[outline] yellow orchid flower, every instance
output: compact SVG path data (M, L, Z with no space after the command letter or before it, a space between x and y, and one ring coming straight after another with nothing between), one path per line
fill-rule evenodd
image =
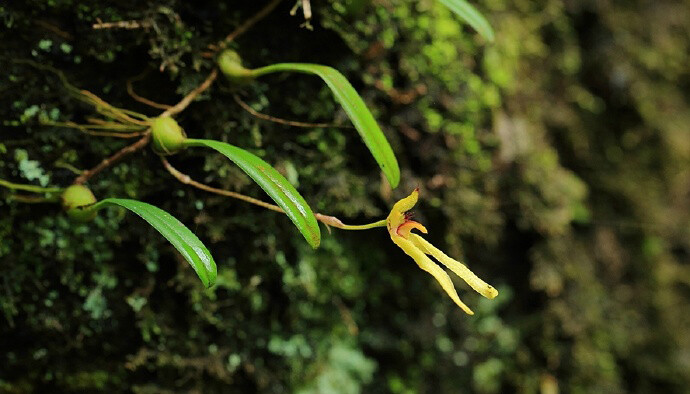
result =
M465 312L471 316L475 313L461 301L448 274L426 255L432 256L462 279L477 292L487 298L492 299L498 295L498 291L493 287L479 278L463 264L449 257L419 235L410 231L416 229L426 234L427 230L423 225L410 219L409 210L418 202L418 189L415 189L409 196L402 199L395 204L386 220L387 229L393 242L398 246L408 255L413 258L420 268L431 274L439 283L452 300Z

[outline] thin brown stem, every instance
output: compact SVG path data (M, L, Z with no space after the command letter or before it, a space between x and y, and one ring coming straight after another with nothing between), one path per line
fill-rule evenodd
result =
M151 133L147 132L141 139L134 143L123 148L111 156L102 160L97 166L89 170L83 171L81 175L74 180L73 184L82 184L84 183L94 176L117 162L123 157L140 149L147 145L151 138Z
M261 113L255 110L240 98L237 94L233 94L233 98L237 104L250 114L260 119L273 122L290 126L311 128L322 127L350 128L353 126L345 125L338 125L331 123L313 123L289 120L284 119Z
M213 50L216 51L226 48L228 44L234 40L239 36L244 33L255 24L268 15L282 0L273 0L254 15L248 19L241 25L227 36L216 46L212 46Z
M197 96L210 87L217 77L218 73L217 69L213 69L213 70L206 79L199 86L194 89L189 93L179 102L173 106L165 110L159 117L171 116L179 113L186 109Z
M241 200L276 212L285 213L279 206L264 202L260 200L238 193L221 189L215 188L193 180L190 176L183 173L176 169L163 157L160 158L167 171L182 183L192 186L205 191Z
M126 89L129 95L135 100L146 105L159 109L166 110L172 107L171 105L163 104L155 102L144 97L138 95L134 90L133 84L133 80L129 79L126 83Z
M213 187L193 180L190 176L181 172L175 168L163 157L160 157L162 162L167 171L182 183L212 193L236 199L250 203L278 213L286 213L281 207L247 196L243 194ZM335 217L318 213L313 214L317 220L329 226L344 229L354 230L380 227L380 225L371 225L357 226L345 225L342 221Z

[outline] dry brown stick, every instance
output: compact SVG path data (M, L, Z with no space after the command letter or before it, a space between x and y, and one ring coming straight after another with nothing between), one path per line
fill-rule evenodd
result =
M280 213L286 213L281 207L239 193L212 187L194 180L188 175L181 172L175 168L164 158L164 157L160 157L162 162L167 171L183 184L189 185L202 190L216 194L237 199ZM345 226L339 219L333 216L325 215L319 213L315 213L314 216L320 221L328 226L332 226L337 228L341 228Z
M189 93L179 102L173 106L165 110L159 117L171 116L181 112L200 94L207 89L208 89L213 82L217 78L218 72L215 68L209 75L204 82L203 82Z
M231 42L239 36L245 32L255 24L266 16L279 4L281 0L273 0L253 16L248 19L241 25L236 29L225 37L225 39L218 43L218 45L214 47L214 50L224 49Z
M306 28L310 30L314 30L310 22L312 15L310 0L301 0L301 2L297 2L291 10L289 15L293 16L296 15L297 9L301 7L302 8L305 21L301 26Z
M131 79L126 81L126 89L129 95L135 100L146 105L159 109L166 110L172 107L171 105L163 104L155 102L144 97L138 95L134 90L133 84Z
M303 14L306 21L308 21L311 19L312 15L310 0L302 0L302 4Z
M123 157L140 149L147 145L151 138L151 133L147 132L141 139L134 143L123 148L109 157L104 159L95 167L89 170L83 171L81 175L74 180L73 184L82 184L100 172L119 161Z
M97 18L97 23L93 24L92 27L94 29L109 29L113 28L132 29L146 28L149 27L150 23L146 21L131 20L127 21L103 22Z
M338 125L331 123L313 123L296 121L288 120L261 113L253 109L236 94L233 94L233 97L237 104L239 105L246 111L252 115L260 119L291 126L300 127L329 127L346 128L350 128L353 126L345 125Z

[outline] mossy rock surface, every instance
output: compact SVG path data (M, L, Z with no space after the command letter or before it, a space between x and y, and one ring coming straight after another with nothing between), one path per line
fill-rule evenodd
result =
M471 318L460 312L430 277L393 245L385 231L324 233L321 249L312 251L286 217L177 183L151 149L140 150L88 181L97 196L135 198L165 209L191 228L211 250L218 264L218 285L206 291L194 273L156 231L118 210L105 210L89 224L75 224L54 204L20 204L8 190L0 189L0 392L246 392L537 393L558 387L561 392L685 393L690 385L687 261L690 254L690 218L687 187L690 149L687 141L690 39L689 2L471 1L488 17L497 35L491 46L437 1L312 1L314 31L301 28L301 11L290 17L291 2L283 2L267 18L230 44L249 68L290 61L328 64L345 74L368 103L395 150L401 166L402 184L393 191L381 186L380 172L354 130L346 128L295 128L258 119L235 104L234 93L259 112L286 119L347 125L347 118L319 79L301 75L271 75L238 88L221 78L176 118L191 138L212 138L251 150L285 174L315 210L356 224L384 218L393 203L419 185L422 194L414 216L430 231L428 239L500 290L496 300L483 300L458 284L460 295L477 313ZM61 69L74 85L93 92L114 105L156 118L163 110L146 106L127 95L127 80L139 96L170 106L203 81L216 64L207 49L258 11L263 2L38 0L0 4L0 121L0 179L67 188L81 170L90 168L134 140L89 136L76 130L38 125L38 119L84 123L96 115L94 109L69 97L56 76L10 60L27 59ZM193 148L168 158L173 165L201 182L265 199L261 189L222 156ZM132 28L93 28L94 23L129 21Z

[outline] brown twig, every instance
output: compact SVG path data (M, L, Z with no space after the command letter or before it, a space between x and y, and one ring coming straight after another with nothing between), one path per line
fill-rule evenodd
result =
M182 183L212 193L241 200L279 213L286 213L281 207L239 193L212 187L194 180L188 175L181 172L175 168L164 158L164 157L160 157L162 162L167 171ZM313 214L319 222L320 221L328 226L332 226L338 228L342 228L347 227L339 219L333 216L325 215L318 213Z
M181 112L200 94L207 89L208 89L217 77L218 73L217 69L213 69L213 70L209 75L204 82L203 82L189 93L179 102L173 106L165 110L159 117L171 116Z
M288 120L261 113L253 109L236 94L233 94L233 97L236 103L242 107L246 111L252 115L260 119L291 126L300 127L327 127L348 128L352 128L352 126L346 125L338 125L331 123L313 123L296 121Z
M245 32L255 24L259 21L265 17L279 4L281 0L273 0L253 16L248 19L241 25L227 36L215 46L210 46L214 52L226 48L229 43Z
M82 184L100 172L119 161L123 157L140 149L147 145L151 138L151 133L147 132L141 139L134 143L123 148L111 156L102 160L97 166L89 170L83 171L81 175L74 180L73 184Z
M302 0L302 4L303 14L306 21L308 21L312 18L312 14L310 0Z
M97 19L97 23L93 24L92 27L94 29L109 29L113 28L130 29L148 28L151 23L145 20L143 21L131 20L127 21L107 22L103 22L99 19Z

